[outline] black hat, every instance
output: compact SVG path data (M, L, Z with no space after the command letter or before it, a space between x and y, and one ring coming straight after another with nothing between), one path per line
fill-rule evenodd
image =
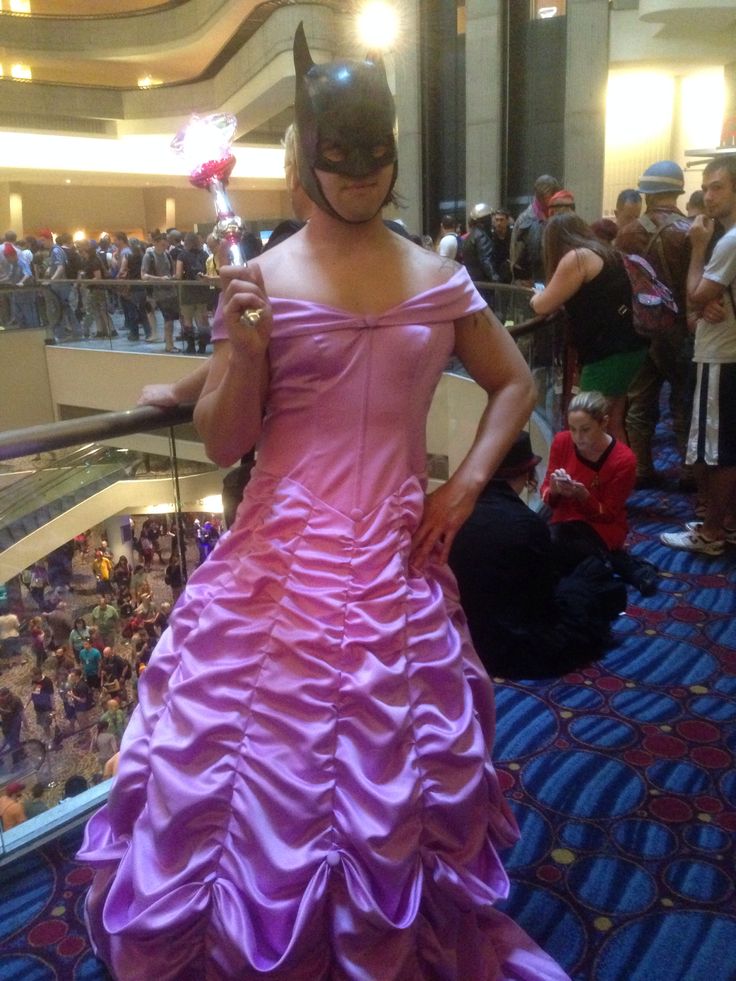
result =
M397 152L394 131L396 112L381 56L372 54L364 61L340 61L317 65L312 58L301 22L294 36L294 60L296 81L295 104L295 131L299 180L308 196L323 210L342 221L347 220L334 210L324 196L315 169L358 178L370 175L390 164L395 165L389 198L397 175ZM322 141L329 141L339 146L346 154L339 162L325 158L321 151ZM378 158L372 154L378 146L386 148Z
M533 453L529 433L523 430L516 439L493 475L494 479L511 479L527 473L541 462L541 457Z

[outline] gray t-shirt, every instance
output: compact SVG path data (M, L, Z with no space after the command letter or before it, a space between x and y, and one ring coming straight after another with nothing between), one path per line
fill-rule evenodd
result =
M150 249L145 252L142 262L142 273L159 277L173 277L174 273L173 261L167 252L159 254L154 249ZM172 299L177 296L176 286L158 285L154 289L154 298L161 299Z

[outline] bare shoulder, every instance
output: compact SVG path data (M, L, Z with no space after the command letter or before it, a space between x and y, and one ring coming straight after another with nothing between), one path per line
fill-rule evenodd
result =
M563 256L559 263L559 267L566 271L579 274L582 273L586 279L596 275L600 270L603 264L602 258L593 250L585 247L572 249Z
M397 240L404 266L416 284L418 292L444 284L456 274L461 267L457 262L432 251L417 245L409 239L394 235Z
M302 247L301 242L303 235L303 228L283 240L278 244L250 260L248 264L258 266L265 276L277 269L283 267L285 261L291 260Z

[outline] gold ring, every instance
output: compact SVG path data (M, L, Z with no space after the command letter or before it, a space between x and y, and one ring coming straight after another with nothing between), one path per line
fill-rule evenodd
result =
M252 327L256 327L262 318L264 312L264 308L259 308L255 309L245 310L240 319L243 324Z

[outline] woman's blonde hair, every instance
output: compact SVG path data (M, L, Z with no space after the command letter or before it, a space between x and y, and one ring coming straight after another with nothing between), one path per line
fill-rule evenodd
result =
M598 422L602 423L609 413L609 404L607 399L602 393L595 391L585 391L578 394L573 397L568 406L567 411L568 417L571 412L578 411L585 412Z

